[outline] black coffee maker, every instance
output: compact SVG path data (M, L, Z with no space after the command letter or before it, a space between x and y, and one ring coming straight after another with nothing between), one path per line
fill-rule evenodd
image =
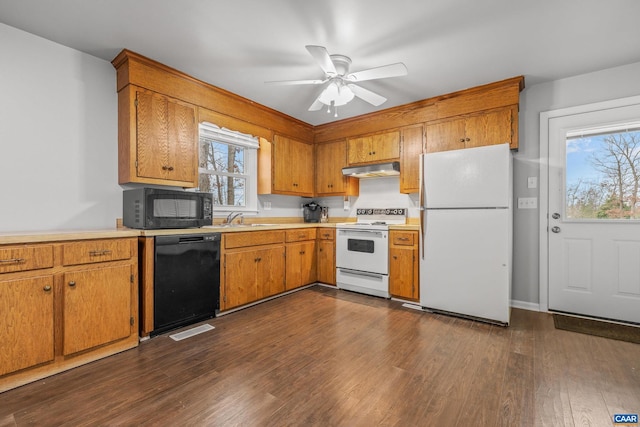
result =
M303 205L303 217L305 223L319 223L321 219L322 215L322 206L313 201Z

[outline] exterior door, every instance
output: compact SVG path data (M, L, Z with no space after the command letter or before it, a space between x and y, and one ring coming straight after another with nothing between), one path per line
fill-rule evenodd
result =
M548 301L550 310L621 321L640 323L640 105L581 112L548 118L549 145L548 238Z

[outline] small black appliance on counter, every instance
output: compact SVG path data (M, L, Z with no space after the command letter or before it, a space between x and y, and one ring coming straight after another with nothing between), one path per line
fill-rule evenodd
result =
M322 214L322 206L313 201L303 205L303 217L305 223L317 223L321 222Z

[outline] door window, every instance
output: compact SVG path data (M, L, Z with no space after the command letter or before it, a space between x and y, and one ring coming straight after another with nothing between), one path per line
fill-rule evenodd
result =
M592 128L585 128L568 131L566 135L565 196L565 220L591 221L612 220L640 220L640 121Z

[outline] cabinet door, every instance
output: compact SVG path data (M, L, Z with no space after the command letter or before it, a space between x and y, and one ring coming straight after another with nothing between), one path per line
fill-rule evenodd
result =
M138 90L136 96L137 147L136 149L137 177L191 183L191 187L197 186L197 148L195 112L195 107L169 98L163 95L148 91Z
M314 169L313 160L313 146L279 135L274 136L273 153L273 188L274 192L291 193L313 196Z
M336 272L335 261L335 242L332 240L318 240L317 267L317 281L327 284L335 285L336 281L335 276Z
M305 242L292 243L286 244L286 290L290 290L314 282L316 278L316 264L315 241L303 241Z
M344 177L342 173L342 169L346 164L346 144L341 140L336 142L319 144L316 149L316 193L321 194L344 193Z
M53 302L53 276L45 276L21 280L0 281L0 311L2 318L0 325L0 376L15 371L54 360L54 325Z
M465 148L465 119L455 119L433 124L428 124L426 128L426 152L435 152L452 150Z
M109 267L99 267L73 272L64 273L63 294L63 354L68 355L130 336L132 326L132 279L133 275L132 266L128 265Z
M494 111L479 115L469 117L466 122L465 133L465 148L484 146L505 143L511 144L511 123L512 119L511 114L511 109L501 109L503 110Z
M418 298L417 273L416 275L415 268L417 261L414 256L416 252L412 246L405 247L391 247L389 253L390 257L389 272L389 291L392 295L413 300Z
M221 302L221 308L228 309L246 304L258 300L256 283L257 271L257 266L259 255L259 250L249 250L238 252L229 252L224 255L224 266L225 282L224 298Z
M281 293L285 291L285 249L284 246L262 249L257 252L258 257L256 282L258 299L264 298Z
M420 158L423 148L423 126L404 128L402 131L401 161L400 170L400 193L413 193L419 191L420 179Z
M371 151L371 138L367 136L363 137L355 138L349 138L347 143L348 161L348 165L356 164L365 163L370 161Z
M400 157L400 131L394 131L381 134L376 134L371 137L371 161L378 161L395 160Z

